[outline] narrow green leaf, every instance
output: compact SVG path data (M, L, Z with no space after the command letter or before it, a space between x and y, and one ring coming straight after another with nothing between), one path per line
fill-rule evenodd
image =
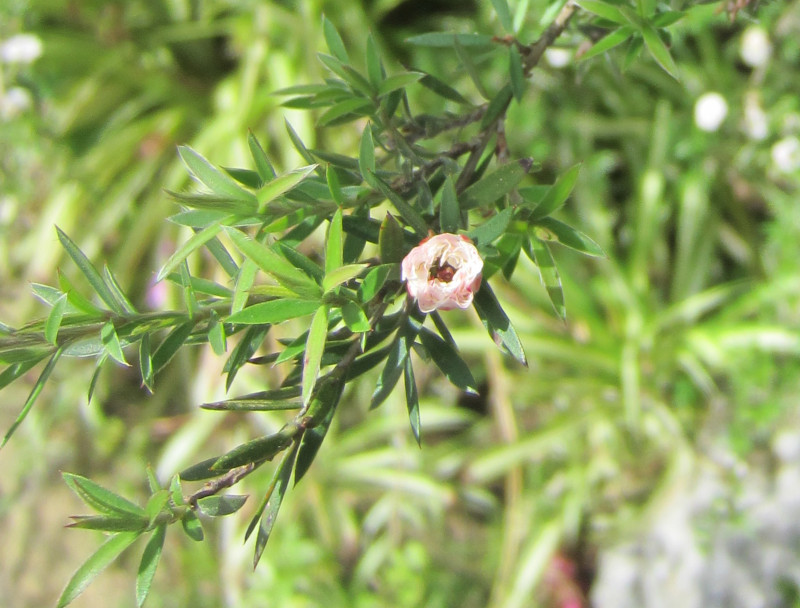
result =
M419 81L426 75L419 72L405 72L387 78L381 82L378 88L378 96L381 97L390 93L395 90L402 88Z
M429 329L422 327L419 334L419 339L431 357L434 363L453 385L468 393L477 394L476 383L467 365L463 360L457 350L449 343L441 338Z
M297 268L302 271L315 281L321 283L325 275L323 268L315 262L290 245L282 241L277 241L276 244L280 251L289 262Z
M364 180L366 181L370 173L374 173L376 169L374 146L371 124L369 122L363 130L360 144L358 164L360 173L362 174Z
M464 47L488 47L493 45L493 36L477 34L458 34L439 32L432 32L409 37L406 42L413 45L440 48L453 48L456 42Z
M566 312L562 284L555 262L549 249L546 244L534 236L529 240L530 245L525 247L527 253L536 264L539 271L542 283L545 288L556 313L562 320L566 318Z
M221 496L210 496L202 498L197 501L197 505L202 513L211 517L220 517L235 513L243 506L248 498L248 495L225 495Z
M122 497L87 478L79 475L68 473L61 473L65 483L90 507L99 512L114 516L132 516L140 518L147 518L145 510L138 505Z
M20 412L0 443L0 448L4 447L19 426L24 420L37 399L54 368L64 349L63 345L55 351L49 360L30 392Z
M318 307L312 319L307 339L303 358L302 401L304 405L308 404L318 376L327 336L329 311L328 306L323 305Z
M366 264L349 264L335 269L328 273L325 277L322 284L323 290L326 293L330 291L339 285L357 277L369 266Z
M496 345L502 350L512 356L523 365L527 366L527 361L520 340L509 319L497 300L488 283L484 281L480 289L475 295L473 302L475 309Z
M101 275L84 254L70 238L62 231L57 226L56 228L59 240L66 251L79 268L100 298L115 312L122 314L126 313L117 303L111 291L104 281ZM70 290L64 289L65 293Z
M41 359L30 359L32 360L11 364L0 374L0 390L13 382L33 368Z
M609 3L596 0L575 0L575 3L582 8L609 21L622 25L626 24L628 21L616 7Z
M252 287L258 270L257 264L251 259L247 257L241 265L237 274L231 306L231 314L236 313L243 309L246 304L249 295L249 291Z
M286 119L285 124L286 128L293 145L301 156L309 165L314 164L314 159L296 132L288 121Z
M606 257L605 253L601 247L586 235L570 226L552 218L548 217L537 222L537 225L549 231L556 239L561 244L591 256L598 257Z
M451 87L441 80L430 74L426 74L419 82L424 86L441 97L448 100L461 104L467 105L471 105L469 101L461 95L458 91Z
M162 370L184 344L194 330L195 325L195 321L190 320L175 327L165 338L159 345L152 356L152 366L154 375Z
M264 211L269 202L290 191L308 177L318 166L317 164L312 164L295 169L273 179L260 188L256 194L260 212Z
M142 385L147 388L151 394L153 391L154 383L153 379L154 375L150 338L150 334L144 334L139 345L139 369L142 380Z
M272 459L276 455L290 446L298 430L296 426L287 426L273 434L255 439L240 445L220 457L212 466L212 470L224 471L248 464Z
M419 213L387 184L379 177L374 173L368 172L367 182L389 200L398 212L401 217L412 227L417 234L421 238L427 235L428 227L425 221Z
M669 51L653 26L645 22L642 26L641 33L648 50L653 57L665 71L677 80L679 80L677 67Z
M383 66L380 58L380 54L371 32L367 37L366 54L366 59L367 73L369 81L373 88L377 90L385 75Z
M291 319L305 316L313 313L319 308L320 304L319 300L304 300L292 298L282 298L252 305L235 314L231 315L225 319L226 323L251 325L260 324L276 324Z
M370 115L374 109L374 104L372 100L361 98L350 98L335 104L326 110L319 118L317 123L320 127L329 126L336 124L340 124L356 117Z
M371 301L378 293L389 278L393 275L399 280L400 276L399 271L399 266L396 264L383 264L372 268L363 280L359 290L359 298L365 304Z
M223 371L228 374L226 381L226 390L229 390L238 372L241 368L253 355L263 342L269 330L269 325L254 325L247 329L244 336L236 346L224 366Z
M598 41L585 53L579 57L579 61L584 61L600 54L604 53L629 39L636 31L632 26L623 26L605 36Z
M116 278L110 268L106 265L104 265L103 274L105 283L115 300L120 309L124 310L127 314L136 314L136 309L122 290Z
M96 359L95 369L90 380L89 387L87 391L87 404L91 403L97 384L99 380L103 365L107 359L108 355L106 351Z
M179 473L181 480L189 482L201 481L219 476L225 472L211 468L219 460L219 456L209 458L188 467Z
M658 29L665 28L683 19L686 15L686 13L679 11L665 11L667 12L660 13L655 16L651 22L653 26Z
M159 271L156 277L156 281L161 281L174 270L191 254L217 235L222 229L222 219L195 233L182 245L173 253Z
M416 338L418 327L409 319L397 332L385 364L371 399L370 409L374 409L384 402L393 389L400 377L404 372L406 359L408 358L411 346Z
M138 538L139 534L135 532L123 532L113 536L100 547L74 574L63 591L58 601L57 608L62 608L68 605L82 593L95 577L99 574Z
M169 190L164 190L168 195L184 206L194 209L213 211L230 214L232 213L241 216L248 217L257 213L257 204L254 196L249 201L234 200L230 198L211 193L199 192L182 193Z
M201 542L204 538L204 534L201 523L195 512L191 510L187 510L181 519L181 523L184 531L187 536L196 542Z
M342 210L337 209L330 221L327 233L325 260L325 271L326 275L342 266L343 260Z
M519 50L514 44L509 47L509 73L511 81L511 86L514 98L520 103L522 102L524 95L527 83L524 73L522 63L522 59Z
M68 303L67 294L62 293L54 303L52 308L47 318L44 329L44 339L55 346L58 333Z
M206 247L218 262L227 275L232 278L237 276L238 271L238 267L226 249L216 236L206 243ZM194 279L192 283L194 286Z
M326 181L333 200L341 208L344 203L344 196L342 190L340 177L339 176L337 170L333 164L329 164L326 170Z
M71 516L72 522L65 527L69 528L86 529L103 531L108 532L144 532L150 522L146 517L126 516L104 516Z
M227 351L226 336L224 324L220 322L219 318L216 312L212 311L209 321L208 336L208 340L214 353L219 356L223 355Z
M155 528L145 548L139 565L136 583L136 595L137 607L141 607L146 599L151 587L152 583L162 551L166 534L166 524L161 524Z
M246 203L251 203L255 201L255 196L250 192L244 189L233 179L215 167L196 151L187 146L178 146L178 152L181 159L195 179L204 185L217 196L229 198L234 201Z
M298 444L296 443L294 448L286 455L277 469L266 495L263 510L263 514L260 518L260 523L255 545L253 567L256 567L266 546L276 519L291 477L292 470L298 451ZM246 532L246 538L253 530L255 518Z
M61 291L68 294L68 303L78 311L91 316L101 316L104 314L102 310L79 292L75 288L70 281L68 277L59 270L57 270L59 284Z
M378 242L380 258L384 265L394 263L398 263L402 261L405 255L405 231L391 213L387 213L380 227Z
M276 173L266 153L251 130L248 134L248 144L257 172L261 179L262 185L267 183L276 177Z
M370 331L371 327L368 318L360 306L354 302L350 301L346 301L341 307L342 317L348 329L355 333L361 333Z
M172 501L175 506L182 506L186 504L183 496L180 475L174 475L170 481L170 496Z
M506 112L513 96L512 88L510 84L506 84L491 100L481 122L481 128L485 129L489 127Z
M489 206L499 199L515 189L532 167L532 159L522 159L501 166L493 172L468 187L459 197L461 208L463 210Z
M452 178L448 176L443 184L439 214L439 219L442 232L451 233L455 233L462 227L461 220L462 215Z
M581 165L577 164L572 167L559 177L555 184L549 189L539 204L534 209L531 218L537 220L548 216L560 208L565 203L573 189L577 181Z
M513 22L507 1L505 0L492 0L492 4L498 17L500 24L507 33L513 33Z
M478 247L486 246L504 234L509 225L513 215L513 209L506 208L495 215L481 225L471 230L467 235L474 243Z
M213 411L272 411L295 410L301 409L303 405L302 401L292 400L282 400L250 398L237 398L216 402L203 404L200 408Z
M112 321L107 321L101 329L101 340L106 351L113 359L125 366L130 366L125 359L121 344L114 325Z
M491 96L484 86L480 74L476 65L467 49L459 43L458 38L454 37L453 41L453 45L460 62L470 78L479 94L485 99L490 100Z
M419 399L411 359L411 357L406 357L403 369L404 384L407 407L411 429L417 444L421 446L420 412L419 411Z
M323 32L329 51L343 63L349 63L349 58L345 46L341 37L333 24L323 15Z

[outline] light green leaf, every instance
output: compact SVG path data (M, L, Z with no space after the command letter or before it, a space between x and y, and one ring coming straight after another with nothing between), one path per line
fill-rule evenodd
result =
M341 181L336 168L333 164L329 164L326 169L326 181L332 198L336 204L340 207L344 204L344 197L341 185Z
M653 26L646 22L642 27L641 32L645 43L650 53L666 72L677 80L679 80L677 67L669 51Z
M120 496L85 477L69 473L63 473L62 476L66 484L90 507L98 511L112 516L131 515L141 518L147 518L145 510L138 505Z
M237 512L245 503L248 498L248 495L224 495L220 496L210 496L202 498L197 501L198 506L201 512L206 515L212 517L219 517L228 515Z
M509 225L513 215L513 209L506 208L495 215L484 223L468 232L467 235L478 247L486 246L504 234Z
M79 268L100 298L115 312L119 314L125 314L124 309L119 306L113 294L98 271L92 264L85 255L69 237L56 226L58 238L64 248ZM64 289L65 293L70 290Z
M507 0L492 0L492 5L493 5L501 25L506 32L513 33L513 23Z
M291 319L306 316L316 311L320 306L320 300L305 300L290 298L282 298L249 306L225 319L226 323L250 325L259 324L276 324Z
M377 295L379 291L393 274L398 281L400 277L399 267L398 264L382 264L371 269L364 279L359 289L359 297L363 303L368 303Z
M68 303L67 294L62 293L55 301L46 321L44 331L44 336L47 341L55 346L58 333Z
M538 221L537 225L549 231L556 239L561 244L591 256L598 257L606 257L605 253L601 247L590 238L584 234L568 225L549 217Z
M462 210L480 207L487 207L516 188L531 168L532 164L532 159L523 159L502 165L492 173L484 177L470 186L461 194L459 199Z
M419 81L426 75L419 72L405 72L387 78L381 82L378 88L378 96L381 97L390 93L395 90L402 88Z
M527 366L527 362L521 342L508 317L496 298L488 283L484 281L480 289L475 295L473 302L475 309L496 345L502 350L512 356L523 365Z
M68 605L82 593L95 578L129 546L138 538L139 534L135 532L123 532L113 536L100 547L74 574L63 591L58 601L57 608L62 608Z
M308 404L318 376L327 336L329 310L328 306L323 305L318 308L312 319L305 347L303 359L302 394L302 401L304 405Z
M354 302L348 300L341 306L342 317L348 329L355 333L361 333L370 331L371 327L368 318L360 306Z
M368 265L366 264L348 264L350 265L341 266L328 273L323 280L322 285L323 291L326 293L339 285L359 276Z
M385 76L384 70L377 45L371 33L367 37L366 54L366 58L367 74L373 89L377 89Z
M375 172L376 168L372 130L370 123L368 123L362 133L359 152L358 167L366 182L368 174Z
M179 157L195 178L217 196L229 198L232 200L247 203L255 202L255 196L250 192L244 189L233 179L212 165L200 154L188 146L178 146Z
M440 227L442 232L451 233L456 233L461 227L461 211L452 178L448 176L443 184L439 214Z
M248 134L248 145L255 164L256 170L261 179L262 185L267 183L276 177L276 173L270 161L263 148L251 130Z
M204 538L204 534L201 523L195 512L191 510L187 510L181 520L181 523L184 531L187 536L196 542L201 542Z
M556 313L562 320L566 318L566 312L562 284L555 262L549 249L546 244L534 236L525 247L526 252L539 269L541 280Z
M579 57L580 62L598 55L604 53L629 39L636 31L632 26L623 26L605 36L598 41L585 53Z
M358 117L371 114L370 109L375 109L372 100L359 97L344 100L333 105L320 116L317 124L320 126L328 126L334 123L339 124L346 121L340 121L344 116L353 119Z
M310 164L310 165L298 168L273 179L260 188L256 194L260 212L264 211L269 203L280 196L291 190L303 181L312 172L319 166L316 164Z
M337 209L330 221L327 233L325 260L325 274L328 275L333 271L341 267L343 262L342 210ZM327 291L327 288L323 284L323 289Z
M581 166L580 164L576 164L559 177L555 184L551 186L539 204L535 207L531 216L534 221L548 216L560 208L566 202L576 183Z
M341 37L333 24L323 15L323 32L329 51L338 59L344 63L349 63L349 58L345 46Z
M182 245L172 254L156 276L156 281L161 281L174 270L191 254L217 235L222 229L222 219L213 223L200 231L195 233Z
M627 24L627 20L622 14L614 5L597 0L575 0L575 4L586 10L607 20L622 25Z
M161 524L155 528L144 550L139 566L136 583L136 599L138 608L142 606L150 590L152 583L162 551L166 533L166 524Z
M125 359L121 344L112 321L108 321L101 329L101 340L107 353L115 360L123 365L127 366L129 365Z
M392 204L398 212L401 217L412 227L417 234L421 238L427 235L428 227L425 221L419 213L387 184L373 172L368 171L368 173L365 177L368 183L386 197Z

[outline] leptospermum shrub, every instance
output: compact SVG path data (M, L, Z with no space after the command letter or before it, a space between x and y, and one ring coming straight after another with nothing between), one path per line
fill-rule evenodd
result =
M2 440L4 445L24 420L61 357L95 357L98 371L105 363L137 361L142 384L153 391L158 377L179 349L206 342L224 362L228 389L243 366L283 364L288 371L279 386L201 406L206 409L240 412L291 411L279 432L253 439L223 454L214 454L175 475L165 488L147 471L152 495L143 507L77 474L64 474L65 481L95 514L75 517L72 527L107 531L110 538L74 573L58 603L68 605L104 567L140 536L148 535L136 581L137 604L145 602L159 560L168 526L178 523L192 540L204 538L199 515L218 517L236 513L248 498L226 491L258 468L279 460L245 533L254 537L254 564L261 558L291 480L299 482L312 464L332 422L345 387L369 371L380 370L370 405L378 408L402 379L412 434L421 441L419 402L411 351L464 392L477 386L440 311L473 308L487 329L487 343L525 366L524 348L491 286L498 273L511 281L520 254L535 262L558 317L565 317L564 297L551 249L555 243L598 257L603 253L590 238L552 216L567 200L580 172L576 165L551 184L541 184L531 177L538 163L507 148L505 114L511 103L524 104L528 77L557 38L589 59L624 43L624 63L646 50L668 73L677 76L663 30L683 16L649 0L568 0L536 41L517 40L513 26L529 16L511 14L505 0L492 0L506 35L430 33L408 41L456 55L486 101L477 103L444 82L442 74L386 68L371 37L366 40L366 66L355 66L332 23L322 20L329 53L318 56L330 74L324 82L280 90L288 106L316 111L321 128L349 124L362 130L357 157L339 151L308 149L288 124L290 136L306 165L279 174L253 133L248 140L253 165L236 169L220 168L188 147L177 150L198 187L195 191L169 193L179 209L169 220L194 231L161 268L156 279L177 284L184 294L184 310L140 312L125 295L110 268L98 269L60 229L57 237L93 292L76 289L68 271L60 275L58 286L34 285L35 295L51 306L48 317L17 329L0 324L0 389L45 364L17 418ZM191 274L186 260L202 249L211 254L228 280L219 282ZM439 115L415 113L406 90L423 86L442 99ZM272 327L304 318L297 336L279 339L275 352L262 351ZM486 73L505 65L504 84L495 92L485 91ZM306 253L322 228L325 242L312 256ZM202 482L192 493L183 484Z

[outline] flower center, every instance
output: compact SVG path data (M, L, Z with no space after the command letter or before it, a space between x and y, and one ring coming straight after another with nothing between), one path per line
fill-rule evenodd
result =
M457 269L447 263L442 264L438 262L431 266L429 274L429 280L438 280L445 283L450 283L455 275Z

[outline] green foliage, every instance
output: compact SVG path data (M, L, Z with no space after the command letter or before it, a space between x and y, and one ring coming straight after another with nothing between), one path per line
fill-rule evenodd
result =
M545 584L550 557L575 540L585 519L617 527L658 491L662 475L689 453L709 400L731 400L730 443L745 453L752 445L748 427L766 428L784 411L780 403L744 416L755 392L743 379L748 364L765 384L778 383L778 358L796 367L797 320L785 311L798 296L785 265L795 242L790 221L776 223L766 245L746 206L718 207L742 182L781 201L797 184L793 174L765 186L748 166L769 163L759 144L697 132L690 121L691 97L706 80L725 92L734 81L731 54L713 55L722 26L707 6L670 11L652 1L509 2L492 1L477 32L414 32L407 40L411 60L398 67L384 38L331 12L314 26L329 48L302 76L319 84L258 83L275 95L255 93L255 72L280 57L265 58L258 35L239 40L249 66L236 75L243 113L226 106L204 136L178 148L178 157L196 184L192 190L160 154L132 181L166 187L180 210L169 219L181 235L170 254L153 256L158 284L180 295L161 311L143 305L141 278L132 277L137 244L153 232L141 218L120 240L126 253L99 270L100 247L73 224L55 234L70 261L60 270L58 287L34 284L34 294L51 308L43 319L15 328L0 324L0 388L13 391L36 365L45 365L5 438L37 423L32 407L49 379L75 356L96 358L89 394L105 393L103 371L126 366L138 353L137 381L165 405L190 385L178 376L205 343L224 362L225 388L237 397L208 396L202 411L169 439L181 462L166 460L167 491L152 476L145 508L79 475L65 474L66 483L97 515L74 516L71 527L106 531L111 537L73 576L58 603L65 606L139 536L147 536L134 585L137 606L158 593L157 567L175 569L165 531L178 522L192 541L218 537L207 517L229 516L244 508L246 497L221 493L237 483L260 496L244 536L255 534L254 565L272 542L284 563L259 567L289 573L263 593L278 603L295 592L283 580L293 577L330 605L362 605L375 587L391 605L490 605L522 605ZM404 287L399 263L423 238L437 231L460 234L472 240L484 261L483 280L468 313L422 314ZM471 526L499 539L488 552L506 556L499 565L473 548L431 532L455 504L465 504ZM169 147L198 111L177 78L164 82L179 114ZM360 527L371 535L360 542L354 571L318 574L314 562L336 568ZM122 169L101 171L97 159L87 167L98 193L111 193ZM543 60L554 45L578 50L579 63L561 71ZM441 404L454 398L491 402L493 419ZM120 114L89 149L100 159L105 138L126 142ZM265 122L280 101L288 114L286 133ZM258 421L232 431L207 417L244 418ZM436 563L436 544L456 549L452 568ZM129 113L148 123L148 102L134 96ZM133 202L150 186L136 185L117 195ZM193 36L191 28L158 34L172 40ZM635 487L619 490L610 477L623 474ZM452 386L431 388L434 367ZM114 438L97 431L98 440L113 454ZM184 497L181 483L208 482ZM202 568L195 555L182 568ZM221 11L208 23L228 24ZM152 218L145 206L132 215Z

